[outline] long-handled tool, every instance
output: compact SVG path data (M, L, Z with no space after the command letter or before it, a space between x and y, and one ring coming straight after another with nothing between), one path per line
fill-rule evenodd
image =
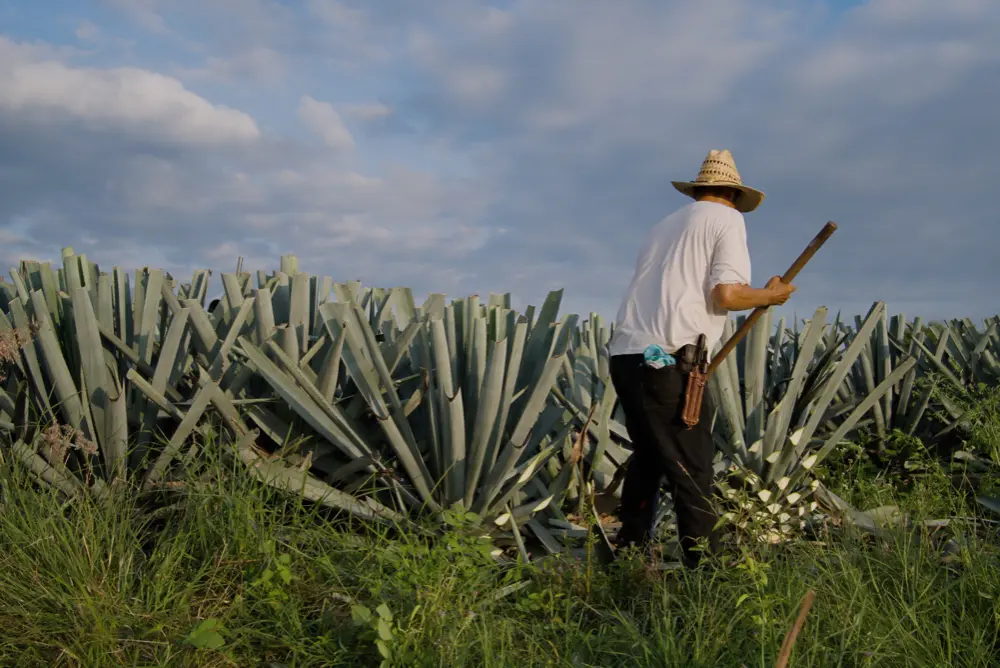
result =
M689 378L682 419L689 430L699 423L704 389L711 375L738 344L750 331L759 318L770 307L756 307L739 328L725 343L709 364L705 359L689 374ZM829 221L814 238L786 272L780 277L783 283L790 283L838 227L834 222Z

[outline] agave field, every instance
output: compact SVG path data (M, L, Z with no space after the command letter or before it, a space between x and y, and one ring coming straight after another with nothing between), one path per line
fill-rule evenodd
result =
M0 439L4 457L16 458L43 485L66 495L109 499L115 486L131 485L148 492L168 489L195 468L208 447L239 462L263 483L365 521L419 524L457 512L480 521L497 552L565 551L582 531L577 511L617 497L630 446L609 374L607 347L612 327L598 316L560 315L562 291L551 292L538 309L512 310L509 294L453 299L434 293L418 306L409 288L374 288L301 272L295 256L282 256L279 271L222 273L222 297L208 299L211 271L198 271L185 283L158 269L102 272L96 264L66 248L61 267L25 261L0 286L0 326L5 364L0 382ZM963 431L968 415L935 387L945 384L953 395L1000 382L1000 319L926 323L890 313L877 301L866 315L847 320L820 307L808 319L776 322L767 313L712 378L715 431L718 479L727 515L737 527L753 527L757 538L779 540L832 516L866 524L875 520L826 489L815 470L863 430L878 451L897 433L941 440ZM661 503L664 530L671 528L669 495ZM736 318L727 324L726 337L741 323Z

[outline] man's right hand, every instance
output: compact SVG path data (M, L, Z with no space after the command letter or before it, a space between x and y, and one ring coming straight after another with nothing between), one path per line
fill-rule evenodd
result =
M789 283L784 283L780 276L773 276L767 283L765 288L770 294L770 305L782 305L788 300L792 293L796 291L796 287Z
M778 275L769 280L764 288L753 288L748 285L734 284L718 284L712 291L712 299L718 307L727 311L740 311L757 307L765 308L771 306L784 304L796 289L793 285L784 283Z

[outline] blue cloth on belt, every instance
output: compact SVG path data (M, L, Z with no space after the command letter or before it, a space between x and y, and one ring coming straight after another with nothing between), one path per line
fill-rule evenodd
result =
M644 351L644 362L645 366L657 369L673 365L677 362L674 357L659 346L654 344L646 347Z

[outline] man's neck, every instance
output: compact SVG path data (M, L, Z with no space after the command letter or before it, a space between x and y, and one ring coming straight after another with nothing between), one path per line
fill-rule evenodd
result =
M733 203L727 199L719 197L712 195L705 195L698 197L696 201L701 201L712 202L736 209Z

